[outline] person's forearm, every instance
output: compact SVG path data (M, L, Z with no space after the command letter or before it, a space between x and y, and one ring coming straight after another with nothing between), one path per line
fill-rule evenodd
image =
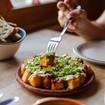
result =
M101 27L98 23L97 25L95 21L94 23L88 20L89 19L85 19L80 21L81 22L76 31L77 34L83 37L87 40L104 40L105 38L105 28Z

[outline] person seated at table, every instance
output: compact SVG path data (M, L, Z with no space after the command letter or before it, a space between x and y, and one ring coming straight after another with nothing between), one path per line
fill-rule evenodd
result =
M68 27L68 31L70 32L74 32L82 37L87 40L104 40L105 38L105 9L99 18L93 21L88 19L87 16L87 14L85 10L81 8L81 9L74 8L77 1L75 0L65 0L63 1L59 1L57 4L58 10L59 8L58 15L58 20L61 26L63 27L65 22L68 18L72 17L72 20L69 26Z

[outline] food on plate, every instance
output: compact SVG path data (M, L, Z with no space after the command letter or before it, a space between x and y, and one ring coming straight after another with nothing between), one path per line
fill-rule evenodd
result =
M27 83L28 83L28 79L31 75L31 71L29 70L25 70L24 75L23 73L22 80Z
M88 69L87 65L83 62L83 60L77 57L72 57L68 55L59 56L55 56L55 53L44 53L26 60L25 61L21 66L20 72L20 76L22 79L22 81L34 87L39 88L45 89L58 90L73 90L77 88L82 86L85 82L86 79L88 75L87 74Z
M40 59L40 66L43 66L41 67L45 66L54 65L55 57L55 53L51 52L53 53L45 53L41 54Z
M31 85L35 87L37 87L41 86L42 80L41 76L36 74L32 74L32 76L31 74L28 80Z
M65 81L61 79L54 79L56 80L52 80L51 85L51 89L54 90L60 90L65 89Z
M42 82L43 80L43 87L47 89L50 89L51 87L51 75L48 75L48 74L44 76Z
M9 22L5 22L7 21L1 16L0 17L0 42L14 42L20 39L21 37L17 32L18 30L17 25Z

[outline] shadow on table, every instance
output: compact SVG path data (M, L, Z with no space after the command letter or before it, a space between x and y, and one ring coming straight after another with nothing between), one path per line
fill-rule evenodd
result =
M95 67L95 68L104 69L105 68L105 64L97 64L99 63L95 64L97 63L87 62L85 60L86 63Z
M94 96L96 94L98 94L96 93L100 90L100 86L101 86L98 80L95 80L91 86L89 88L82 92L71 97L69 98L79 98L77 99L81 98L84 99L88 97Z
M16 57L14 57L0 61L0 63L7 65L12 66L14 67L19 66L20 62Z
M105 70L103 69L105 69L105 64L103 65L98 64L94 64L95 67L101 69Z

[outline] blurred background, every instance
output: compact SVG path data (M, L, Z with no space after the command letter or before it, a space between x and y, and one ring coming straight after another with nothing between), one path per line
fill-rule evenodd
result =
M27 32L30 32L44 28L48 28L53 29L58 31L62 30L61 29L57 20L57 14L58 8L57 10L56 3L60 0L0 0L0 14L8 21L15 23L20 27L24 28ZM79 0L80 5L87 11L88 17L89 19L93 20L97 18L102 12L104 9L105 5L103 5L105 1L105 0Z

